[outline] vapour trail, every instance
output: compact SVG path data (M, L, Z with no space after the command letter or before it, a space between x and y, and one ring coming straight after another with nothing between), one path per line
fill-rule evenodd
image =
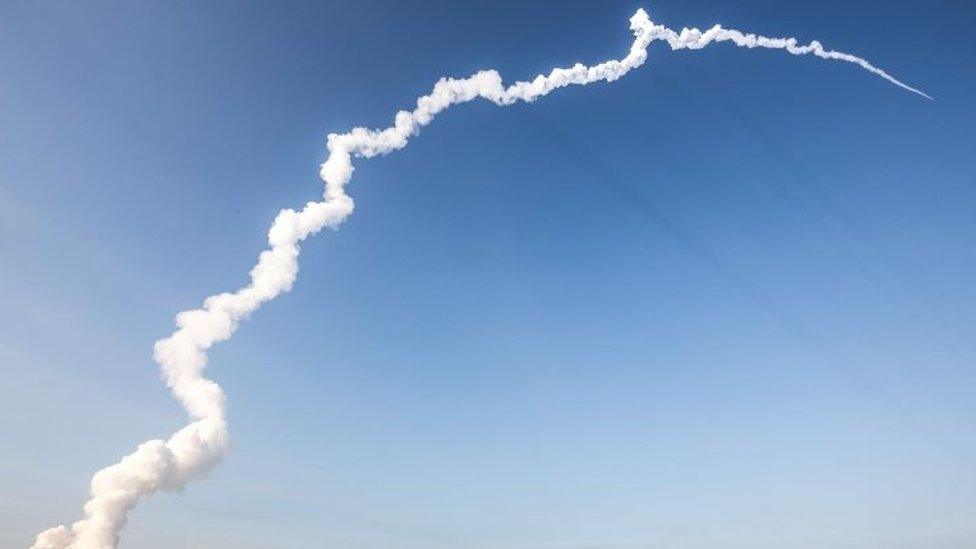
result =
M587 67L579 63L569 68L557 68L530 81L520 81L505 87L497 70L483 70L465 79L441 78L430 93L417 99L416 109L396 113L393 126L380 130L358 127L345 134L330 134L327 141L328 155L319 172L325 183L324 200L307 203L302 210L284 209L276 217L268 233L268 246L250 272L250 283L235 292L209 296L200 308L179 313L176 318L177 331L154 345L154 360L160 364L164 381L188 413L192 422L166 440L158 439L145 442L119 462L96 472L91 481L90 498L84 506L84 518L69 526L58 526L39 533L31 549L115 549L128 515L142 497L158 491L175 491L209 471L228 450L229 439L225 408L225 396L219 385L201 375L207 363L207 350L216 343L229 339L240 323L263 304L290 290L297 276L300 243L325 227L337 228L354 210L354 202L344 191L354 172L352 157L368 158L399 150L443 109L481 97L503 107L519 101L529 102L567 85L585 85L600 81L613 82L644 63L650 42L666 41L673 50L702 48L713 42L730 41L741 47L782 49L794 55L812 54L823 58L851 62L907 90L931 99L928 95L901 82L857 56L825 49L816 41L800 47L794 38L767 38L717 26L703 32L697 29L684 29L679 33L653 23L641 8L629 20L635 39L626 57Z

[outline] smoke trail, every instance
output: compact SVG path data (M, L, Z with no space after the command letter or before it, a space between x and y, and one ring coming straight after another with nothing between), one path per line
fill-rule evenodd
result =
M230 338L238 325L263 304L290 290L297 276L300 243L325 227L337 228L353 211L355 205L344 189L354 173L352 157L368 158L401 149L443 110L481 97L503 107L519 101L530 102L559 88L602 81L613 82L644 63L649 43L665 40L672 49L700 49L713 42L730 41L741 47L783 49L794 55L812 54L824 58L851 62L907 90L931 99L928 95L897 80L865 60L846 53L826 50L816 41L798 47L794 38L766 38L716 26L708 30L684 29L679 33L653 23L642 8L629 20L635 39L626 57L587 67L579 63L569 68L554 68L551 73L505 87L498 72L491 70L480 71L465 79L441 78L428 95L418 98L415 110L397 112L393 126L379 131L358 127L345 134L330 134L327 141L328 155L319 172L325 183L324 201L307 203L302 210L283 209L276 217L268 233L269 248L261 253L250 275L250 283L234 293L224 293L208 297L201 308L180 313L176 317L177 331L154 345L154 360L160 364L164 381L189 414L192 422L169 438L146 441L119 462L97 472L91 480L91 497L84 507L84 518L67 527L58 526L40 533L31 549L115 549L128 514L142 497L158 491L176 490L207 472L227 452L229 439L225 413L225 394L216 383L202 376L210 346Z

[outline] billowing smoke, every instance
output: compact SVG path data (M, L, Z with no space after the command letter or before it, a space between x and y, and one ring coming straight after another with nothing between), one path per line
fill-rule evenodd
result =
M679 33L653 23L642 8L629 20L635 39L626 57L592 66L577 64L569 68L557 68L530 81L516 82L506 88L496 70L484 70L464 79L442 78L429 94L418 98L415 110L397 112L393 126L380 131L357 127L348 133L328 135L328 155L319 172L325 183L324 200L308 203L300 210L284 209L277 216L268 233L269 248L261 253L250 275L250 283L234 293L223 293L206 298L202 307L176 315L177 331L155 344L154 359L160 364L164 381L190 415L191 423L167 439L148 440L120 461L97 472L91 480L91 497L84 506L84 518L68 526L57 526L39 534L31 549L115 549L129 512L145 496L162 490L177 490L213 467L227 451L229 439L225 413L225 394L216 383L202 376L210 346L230 338L239 324L263 304L290 290L297 276L300 243L326 226L336 228L353 212L354 203L344 190L353 173L353 157L367 158L401 149L444 109L481 97L502 106L521 101L530 102L564 86L616 80L644 63L648 45L654 41L666 41L672 49L700 49L713 42L730 41L739 46L783 49L794 55L812 54L824 58L851 62L903 88L928 98L924 93L897 80L857 56L824 49L817 41L800 47L795 39L768 38L715 26L707 31L684 29Z

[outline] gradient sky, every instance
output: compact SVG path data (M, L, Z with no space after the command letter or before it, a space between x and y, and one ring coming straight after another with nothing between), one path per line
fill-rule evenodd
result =
M304 245L302 272L293 291L258 312L231 341L214 349L208 373L228 392L233 453L206 478L179 495L155 495L135 511L122 539L125 549L396 548L960 549L976 546L976 286L976 8L970 2L700 1L515 3L291 2L6 2L0 4L0 510L0 546L25 547L39 530L78 518L91 474L148 439L167 436L185 422L150 361L152 342L172 332L172 316L213 293L241 286L276 212L319 196L325 134L358 125L383 126L440 77L496 67L509 83L561 65L623 56L631 41L626 21L638 6L671 27L722 25L809 40L862 56L936 98L931 103L847 64L719 45L677 54L656 43L647 64L616 83L561 90L535 103L501 109L482 101L450 110L400 153L360 163L350 189L358 210L339 232L326 231Z

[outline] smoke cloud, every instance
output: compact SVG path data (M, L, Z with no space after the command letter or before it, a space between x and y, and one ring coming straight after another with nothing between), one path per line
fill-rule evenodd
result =
M853 63L909 91L931 99L928 95L903 83L863 59L849 54L825 49L816 41L800 46L794 38L769 38L715 26L705 31L684 28L680 33L653 23L642 8L629 19L635 39L626 57L590 66L578 64L506 86L498 72L486 69L463 79L441 78L430 93L417 99L416 109L397 112L392 126L381 130L358 127L345 134L330 134L327 141L328 155L319 172L325 184L323 201L307 203L301 210L285 209L279 212L268 233L268 248L260 254L247 285L233 293L222 293L206 298L201 308L178 313L175 320L177 331L155 343L153 359L161 366L162 379L189 415L190 423L167 439L147 440L118 462L95 473L90 483L90 498L83 508L84 517L70 526L57 526L38 534L31 549L115 549L128 514L143 497L159 491L175 491L206 473L228 452L229 441L224 392L215 382L202 376L210 346L230 338L240 323L265 303L290 290L299 272L300 243L326 227L337 228L355 209L345 189L354 172L353 158L367 158L400 150L444 109L482 97L502 107L519 101L530 102L566 86L615 81L646 62L648 44L663 40L674 50L702 48L714 42L729 41L740 47L782 49L794 55L810 55Z

